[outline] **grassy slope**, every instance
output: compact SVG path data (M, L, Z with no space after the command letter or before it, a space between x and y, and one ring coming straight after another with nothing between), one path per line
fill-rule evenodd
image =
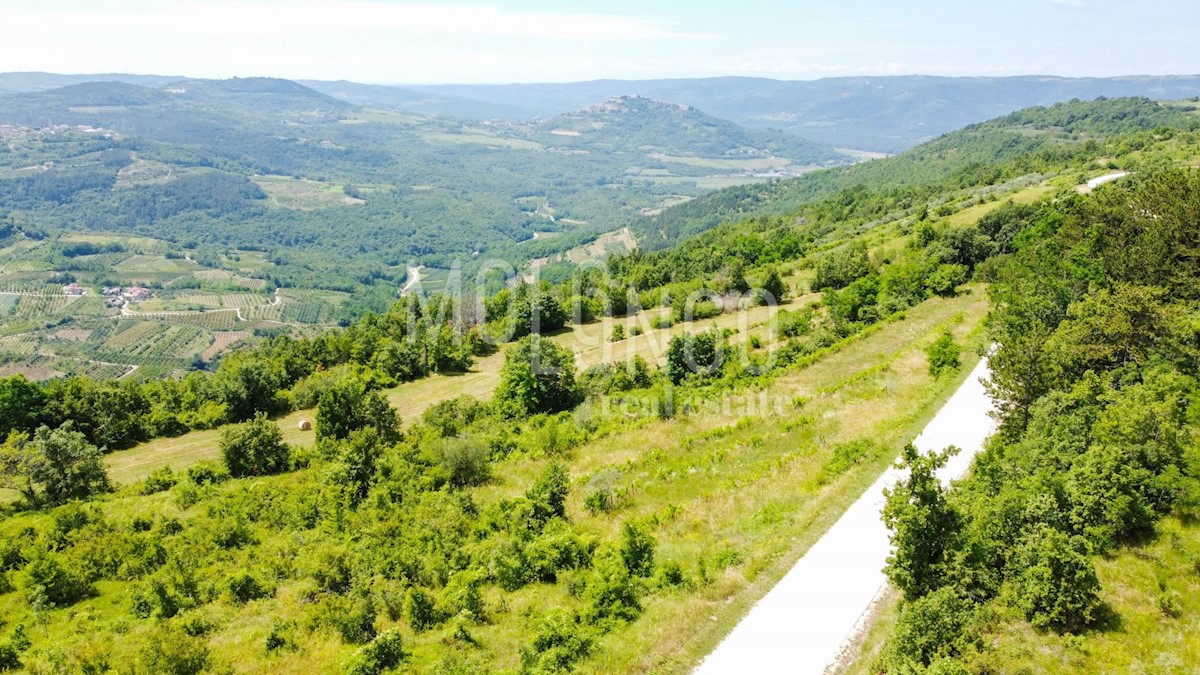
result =
M663 363L670 336L706 328L711 325L739 329L739 333L730 339L735 344L745 340L750 333L765 335L767 321L778 308L760 307L689 324L677 324L668 329L650 330L650 320L659 310L646 310L636 315L613 322L604 321L572 327L553 338L576 351L580 368L602 362L623 361L637 355L657 364ZM407 422L414 420L432 404L466 394L482 400L489 398L499 379L499 373L503 360L503 349L494 354L478 359L470 372L461 374L438 374L416 381L402 384L385 392L389 401ZM216 459L219 455L217 445L219 430L189 432L179 437L158 439L107 456L106 461L111 478L118 483L129 483L144 477L156 468L167 466L178 469L206 459ZM300 432L296 425L302 419L314 420L315 410L309 409L291 413L276 420L283 431L286 442L307 447L313 444L312 432ZM615 343L607 341L614 323L623 323L628 327L641 326L646 333ZM817 295L807 295L784 304L783 308L793 308L817 300Z
M584 529L611 540L623 520L660 514L658 560L676 560L695 575L698 560L706 560L711 582L692 593L666 592L646 598L646 615L602 639L585 672L682 672L713 646L891 460L898 446L913 436L957 385L975 358L969 353L958 376L935 381L927 374L923 349L948 324L962 341L970 334L977 343L985 305L983 290L974 286L955 299L933 299L804 368L789 371L762 390L749 390L733 396L728 410L706 410L667 421L654 421L576 449L568 466L574 483L568 507L569 516ZM274 598L237 607L221 600L208 609L219 627L208 640L211 650L235 669L253 672L297 672L332 671L353 650L328 633L314 633L301 653L267 658L260 647L273 622L304 615L300 585L286 582ZM80 620L96 627L116 663L135 652L146 635L140 622L124 635L114 632L114 625L127 621L127 583L98 583L100 596L70 609L52 612L35 636L36 643L78 645ZM497 668L513 668L529 633L524 609L574 605L564 586L533 585L507 595L489 591L491 623L471 628L486 661ZM495 467L496 480L471 492L482 505L523 491L548 461L516 455ZM614 514L591 516L581 506L589 478L605 468L619 471L619 484L631 489L630 505ZM816 478L838 443L863 438L875 439L879 445L862 463L823 486ZM105 510L189 518L167 494L137 498L126 493L100 503ZM445 650L445 629L414 635L404 626L406 645L413 652L409 665L419 673ZM36 622L19 592L0 596L0 610L9 622ZM759 401L762 394L783 404L781 410L746 416L745 401ZM723 569L714 562L723 551L731 562ZM285 542L264 541L264 553ZM289 482L294 474L264 480ZM798 408L792 402L801 395L808 400Z

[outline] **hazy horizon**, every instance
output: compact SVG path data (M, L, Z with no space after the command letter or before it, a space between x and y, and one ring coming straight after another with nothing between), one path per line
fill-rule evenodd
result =
M1109 77L1200 73L1200 55L1191 48L1191 27L1200 23L1200 7L1167 0L1153 0L1133 6L1111 0L1020 0L1000 6L970 2L951 7L928 1L898 6L878 0L859 0L834 6L812 2L755 1L735 8L724 4L671 0L650 6L625 0L573 3L567 7L547 0L503 0L495 2L401 3L378 0L306 0L289 4L275 0L187 0L172 4L142 0L66 1L51 8L26 0L10 2L0 33L0 60L5 70L82 74L161 72L203 78L260 76L397 85L559 83L598 80L685 79L736 76L805 81L831 77L903 75Z

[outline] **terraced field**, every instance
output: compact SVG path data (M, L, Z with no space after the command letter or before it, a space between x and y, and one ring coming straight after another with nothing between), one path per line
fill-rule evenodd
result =
M112 336L104 345L105 350L114 352L135 361L165 359L181 359L192 358L207 349L211 341L211 335L201 327L190 325L168 325L147 321L139 321Z

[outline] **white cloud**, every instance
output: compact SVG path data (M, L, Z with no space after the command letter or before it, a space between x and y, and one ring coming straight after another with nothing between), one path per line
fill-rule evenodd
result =
M1087 0L1050 0L1051 3L1055 4L1064 5L1072 7L1083 7L1087 5Z

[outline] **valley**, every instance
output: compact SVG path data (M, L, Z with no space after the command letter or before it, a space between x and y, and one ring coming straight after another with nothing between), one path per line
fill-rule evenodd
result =
M74 82L69 87L0 95L0 432L0 667L34 671L579 673L704 671L746 643L766 670L787 660L767 656L811 638L832 655L862 599L891 584L839 665L850 672L944 673L1135 666L1152 646L1186 668L1195 662L1189 641L1162 638L1191 621L1194 489L1194 223L1200 112L1196 102L1117 97L1009 111L904 149L851 156L793 134L716 119L692 104L618 93L542 117L480 120L428 114L450 104L490 109L477 91L428 89L422 97L338 82L335 96L287 79ZM754 627L798 603L813 628L797 638ZM823 552L848 532L863 555L842 569ZM945 485L939 450L951 440L970 444ZM962 390L997 405L995 422L958 406ZM833 599L787 596L796 569L809 590L846 589ZM1071 569L1078 593L1056 597L1058 570ZM970 427L974 436L940 434L947 416Z

